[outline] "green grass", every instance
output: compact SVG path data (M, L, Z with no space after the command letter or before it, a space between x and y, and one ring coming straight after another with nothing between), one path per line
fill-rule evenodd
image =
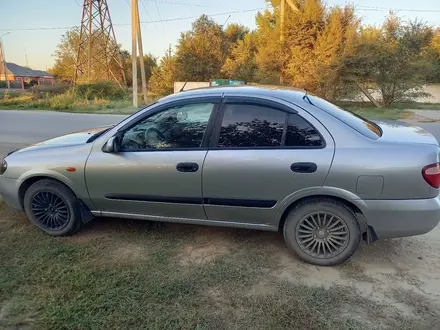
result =
M411 115L411 112L400 109L380 109L372 107L362 107L350 106L345 108L357 114L366 118L381 119L390 119L394 120L403 119Z
M281 239L278 234L241 230L212 228L110 219L93 220L79 235L62 238L49 237L30 225L25 217L7 208L0 201L0 328L65 329L320 329L377 329L379 324L392 329L402 329L402 325L411 324L417 329L427 324L425 320L401 318L397 312L358 294L356 290L335 286L328 288L304 285L300 278L287 281L277 276L284 266L278 255L287 251L283 244L278 244ZM352 267L355 273L360 270Z
M392 108L387 109L381 108L377 108L371 105L371 103L365 102L336 102L341 106L351 111L364 117L376 119L394 119L392 120L404 119L408 117L412 114L409 110L411 109L434 110L440 110L440 104L436 103L419 103L415 102L401 103L397 103L392 106Z

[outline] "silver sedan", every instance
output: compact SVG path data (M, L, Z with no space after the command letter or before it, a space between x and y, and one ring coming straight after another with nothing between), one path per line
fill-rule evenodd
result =
M50 235L60 236L73 234L94 217L112 217L246 228L282 232L288 246L303 260L319 265L335 265L353 256L362 238L368 243L381 239L423 234L433 229L440 220L439 190L440 185L439 146L435 138L419 127L368 121L304 91L249 87L222 87L183 92L166 97L134 114L115 126L71 134L17 150L6 157L0 168L0 193L5 201L14 208L25 211L32 223Z

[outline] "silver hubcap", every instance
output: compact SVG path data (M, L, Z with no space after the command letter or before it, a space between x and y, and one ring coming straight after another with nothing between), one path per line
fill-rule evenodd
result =
M306 253L311 256L319 258L330 258L335 256L342 252L347 247L349 240L349 231L345 222L340 218L334 214L327 212L315 212L307 215L300 220L296 228L295 236L300 248Z

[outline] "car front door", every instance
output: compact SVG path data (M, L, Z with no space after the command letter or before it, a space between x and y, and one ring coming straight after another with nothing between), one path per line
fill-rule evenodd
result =
M163 217L168 218L176 218L207 219L203 207L201 186L202 182L202 167L207 151L209 123L213 120L220 98L199 98L156 107L138 119L128 123L115 135L119 141L119 151L110 153L100 146L94 146L86 165L86 180L90 197L97 210L108 216L127 216L135 214L146 215L159 220Z
M227 97L219 112L218 119L215 126L210 148L205 161L203 171L203 192L206 213L209 220L238 222L246 224L275 227L279 218L280 205L291 195L303 189L322 186L330 168L334 152L333 140L324 127L313 117L301 109L295 109L288 105L261 99Z

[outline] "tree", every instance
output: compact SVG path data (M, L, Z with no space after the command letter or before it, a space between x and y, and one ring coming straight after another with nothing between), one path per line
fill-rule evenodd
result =
M326 9L321 0L298 0L293 2L299 10L295 11L287 5L285 10L284 41L280 42L280 0L266 0L273 6L273 11L266 10L262 13L258 13L256 18L257 28L255 32L257 52L254 59L259 69L256 74L257 80L267 83L278 83L281 77L286 84L312 91L320 95L334 98L341 93L341 83L335 71L335 64L350 48L360 21L354 16L354 9L349 6Z
M201 15L192 25L192 30L181 34L177 47L176 62L176 78L182 81L207 81L219 77L221 68L226 57L227 47L225 40L223 31L221 26L210 19L205 15Z
M429 76L429 82L435 83L439 83L440 81L440 28L437 28L437 29L433 31L433 36L430 45L429 49L427 50L428 54L429 57L432 62L432 65L433 69L430 75Z
M259 69L256 73L256 81L263 83L274 84L279 83L280 74L283 64L283 56L281 56L281 45L279 39L280 32L279 25L279 21L277 11L279 12L279 8L275 7L273 12L267 9L262 13L259 12L256 17L257 30L255 32L256 46L257 48L255 56L255 63Z
M69 30L62 36L60 44L58 45L54 54L55 58L55 63L53 67L48 70L50 74L54 75L58 80L63 81L69 82L73 80L75 69L76 59L78 50L79 40L79 32L78 28L74 28Z
M154 67L152 71L152 75L149 81L149 88L151 93L161 96L173 93L174 85L176 74L175 70L176 68L176 59L174 56L170 56L166 55L161 60L159 66Z
M255 37L255 33L247 33L242 40L238 40L231 48L229 56L226 59L221 71L228 79L236 79L251 82L256 82L257 79L256 75L258 71L258 67L255 61L256 52L257 50Z
M75 72L78 49L80 38L80 32L78 28L73 28L69 30L62 36L60 44L58 45L54 54L55 60L55 65L48 71L58 79L62 81L71 82L73 79ZM105 48L104 45L106 41L104 34L100 33L94 33L92 39L92 57L100 50ZM107 76L103 71L107 69L103 66L98 73L96 67L92 73L92 80L98 79L98 77ZM120 69L116 62L112 60L110 63L113 73L118 73ZM122 51L120 45L118 45L118 51L122 56L127 55L129 59L129 53ZM127 58L123 59L123 65L127 63ZM118 79L121 80L123 79L118 74ZM99 47L95 45L103 45ZM125 67L123 71L126 71Z
M381 104L385 107L390 107L393 102L406 101L419 96L427 96L422 91L423 84L425 84L433 66L426 53L432 39L432 30L423 23L416 21L403 25L400 19L392 13L379 30L369 29L360 32L354 53L343 60L343 75L347 81L357 81L365 87L378 91L381 97Z
M129 52L124 50L122 53L122 59L126 81L128 86L132 86L132 62L131 56ZM146 74L147 85L155 67L157 67L157 58L150 53L145 55L144 56L144 62ZM137 68L138 76L137 74L138 85L141 85L140 62L138 55L137 62Z

